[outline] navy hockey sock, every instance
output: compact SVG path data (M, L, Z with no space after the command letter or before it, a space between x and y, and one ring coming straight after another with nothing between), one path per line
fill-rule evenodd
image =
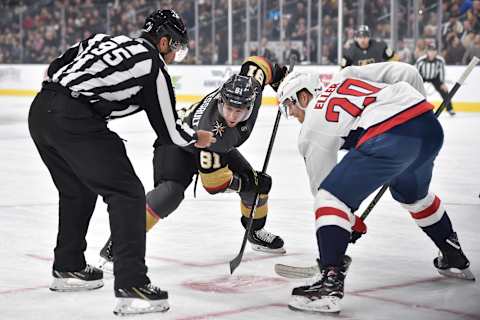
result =
M437 222L429 226L425 227L421 227L424 232L429 236L439 249L445 246L445 239L447 238L454 232L452 226L451 222L446 212L445 212L441 219Z
M350 233L344 229L338 226L332 225L327 225L319 228L316 233L317 238L317 242L320 252L320 259L322 266L341 266L343 262L343 257L346 251L349 241L350 237Z

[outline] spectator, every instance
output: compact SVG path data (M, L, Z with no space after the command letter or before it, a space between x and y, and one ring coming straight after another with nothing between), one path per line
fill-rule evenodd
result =
M416 43L416 45L414 55L415 60L426 54L426 44L424 39L418 39Z
M398 49L397 54L399 58L399 62L400 61L408 63L412 63L412 58L413 56L411 50L405 45L405 41L403 39L398 41Z
M287 41L285 50L283 53L283 62L288 64L289 62L292 57L294 58L296 62L300 62L301 60L301 56L300 51L293 47L291 41Z
M459 17L457 12L453 11L455 12L452 12L448 20L442 27L442 40L445 44L447 42L454 36L461 38L464 31L463 24L459 21Z
M457 65L461 64L462 60L463 57L465 53L465 49L462 45L460 40L457 36L453 36L447 47L445 56L445 60L448 66L449 65Z
M461 63L467 65L474 56L479 57L480 57L480 36L478 33L474 38L473 42L466 50Z

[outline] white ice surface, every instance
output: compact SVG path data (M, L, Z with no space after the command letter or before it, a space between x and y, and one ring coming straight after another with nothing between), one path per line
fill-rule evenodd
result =
M312 202L302 161L296 150L296 139L299 127L295 120L282 118L268 171L274 180L269 202L270 210L267 229L282 236L288 253L281 257L253 252L247 247L244 260L233 276L229 275L229 262L238 252L243 234L240 222L239 199L235 194L210 196L199 186L195 200L191 186L186 192L186 198L177 211L157 225L147 236L147 262L152 282L169 291L171 310L164 314L137 316L144 319L329 319L333 317L294 312L287 309L291 289L304 282L287 280L274 275L273 263L285 263L297 265L312 265L316 256ZM31 98L0 98L0 319L114 319L112 312L114 302L112 278L107 278L103 289L82 293L55 293L48 290L57 226L57 192L29 137L26 119ZM368 234L347 250L353 260L346 282L346 293L339 319L480 319L480 281L471 282L442 278L431 265L437 250L405 211L386 194L366 221L369 229ZM431 189L443 200L464 249L470 260L473 273L480 277L480 198L480 113L460 113L453 118L444 113L441 118L445 133L445 144L437 160ZM110 123L111 127L125 139L128 152L136 170L147 190L152 188L152 145L154 136L145 116L140 115ZM261 169L276 112L274 108L263 108L252 136L240 149L255 168ZM109 234L108 217L105 204L100 199L90 224L86 256L89 263L96 263L98 252Z

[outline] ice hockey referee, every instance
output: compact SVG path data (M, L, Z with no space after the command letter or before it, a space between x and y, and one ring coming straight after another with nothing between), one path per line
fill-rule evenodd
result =
M426 82L430 82L434 87L437 92L441 95L442 99L445 99L448 95L448 88L445 82L445 61L442 57L437 54L437 49L435 44L436 43L432 42L427 45L427 53L419 58L416 62L416 66L425 83ZM451 102L449 102L446 107L447 111L451 116L455 115Z

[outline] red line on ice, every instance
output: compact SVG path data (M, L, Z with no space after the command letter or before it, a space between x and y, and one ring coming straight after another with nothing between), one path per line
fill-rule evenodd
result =
M352 295L371 299L383 301L405 306L409 308L419 309L423 309L433 311L449 313L458 317L459 316L480 320L480 315L471 314L461 311L435 307L427 305L407 302L405 302L395 299L387 298L372 296L366 294L358 293L350 293Z
M418 308L432 311L443 312L452 314L456 316L461 316L469 318L474 319L480 320L480 315L471 314L461 311L442 308L438 308L433 306L402 301L397 299L380 297L367 294L369 293L373 293L385 290L401 288L415 285L423 283L436 282L444 280L448 280L448 278L438 276L429 278L389 285L374 288L352 291L346 293L356 296L361 297L388 302L395 304L402 305L411 308Z
M45 289L49 287L48 285L43 285L41 286L32 287L18 288L5 290L1 290L0 293L1 294L6 294L19 293L23 292L36 290L41 289Z

